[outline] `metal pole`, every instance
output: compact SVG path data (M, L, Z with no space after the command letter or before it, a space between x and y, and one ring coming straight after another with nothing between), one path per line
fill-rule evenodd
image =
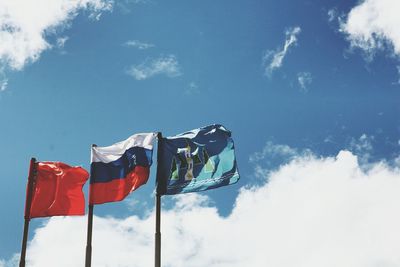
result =
M155 267L161 267L161 242L160 219L161 201L161 197L157 192L156 199L156 224L155 243Z
M156 196L156 222L155 243L155 267L161 267L161 233L160 229L161 215L161 195L159 192L158 188L155 190L157 191ZM159 163L161 158L160 155L160 148L162 137L162 135L160 131L157 136L158 140L157 153L157 175L156 173L157 181L157 188L159 185L158 181L159 169Z
M30 218L31 202L32 204L33 191L35 183L36 173L37 175L36 166L36 160L35 158L31 158L28 179L27 193L25 206L25 210L24 219L25 219L22 244L20 259L20 262L19 266L21 267L25 267L25 262L27 245L29 226Z
M91 195L90 188L91 184L89 182L89 204L88 223L87 235L86 244L86 252L85 263L85 267L89 267L92 266L92 240L93 222L93 213L94 205L92 204L90 204L91 199ZM96 144L92 144L92 148L97 146Z
M93 217L93 210L94 206L89 204L88 221L87 236L86 255L85 263L85 267L89 267L91 266L91 262L92 246L91 247L92 239L92 235Z
M92 246L92 237L93 219L93 215L94 205L92 204L90 204L91 199L90 186L90 182L89 184L89 205L88 218L87 237L86 253L85 262L85 267L91 267ZM92 144L92 148L97 146L96 144Z

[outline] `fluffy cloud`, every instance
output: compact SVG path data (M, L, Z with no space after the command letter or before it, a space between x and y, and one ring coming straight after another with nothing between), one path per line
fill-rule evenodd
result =
M358 155L359 160L366 168L370 160L373 149L374 136L369 135L365 134L362 134L358 139L352 138L350 141L350 149L357 155Z
M147 43L136 40L132 40L125 42L124 45L130 47L136 48L140 50L143 50L155 47L155 45L150 43Z
M269 152L289 155L292 159L274 171L269 172L262 185L241 189L231 213L226 217L221 216L206 196L195 194L177 195L174 208L162 210L162 262L165 267L241 267L245 266L302 267L387 267L400 266L398 248L400 244L400 215L399 211L400 169L390 167L384 163L376 163L367 171L361 170L356 156L347 151L342 151L335 157L320 158L308 153L296 155L295 150L285 146L271 147L258 154L254 160L260 160ZM154 210L142 218L135 216L122 219L94 217L93 266L153 266L154 249ZM61 218L51 218L43 227L36 230L28 250L29 266L81 266L84 261L86 218Z
M98 19L102 11L110 10L112 7L113 0L38 0L34 1L16 0L4 0L0 2L0 62L3 67L8 67L14 70L21 70L27 63L36 61L40 57L41 53L52 46L46 39L47 35L55 34L58 30L66 27L77 14L79 10L86 9L90 11L90 18Z
M157 59L149 59L142 63L138 65L134 65L130 67L127 73L133 77L137 80L144 80L159 74L164 74L168 77L176 77L182 75L178 61L174 55L168 55L168 56L156 58Z
M249 158L250 163L254 164L254 172L255 176L261 179L264 179L270 175L271 171L275 169L278 166L285 165L299 157L307 157L312 155L311 151L307 149L303 150L296 149L284 144L276 144L268 140L262 151L253 153Z
M263 57L262 62L262 63L265 68L265 74L267 75L271 75L274 70L281 67L282 65L283 60L289 50L289 48L297 43L297 37L300 32L301 32L301 28L299 27L295 27L290 29L285 32L286 38L285 42L282 49L272 50L266 51L266 52Z
M309 86L312 82L312 76L310 72L299 72L297 75L297 79L300 86L301 91L305 93L308 92Z
M400 9L400 1L396 0L365 0L361 2L350 11L346 19L341 26L342 31L347 34L347 37L353 47L358 47L364 50L368 55L372 56L376 50L381 50L386 48L389 46L397 56L400 56L400 33L399 29L400 21L400 17L398 13Z

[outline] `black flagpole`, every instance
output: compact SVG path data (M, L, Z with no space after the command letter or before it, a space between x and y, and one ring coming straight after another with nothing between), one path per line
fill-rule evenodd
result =
M91 266L91 262L92 246L91 247L92 239L92 235L93 217L93 210L94 206L90 204L89 205L88 219L87 236L86 255L85 263L85 267L89 267Z
M24 219L25 219L23 236L21 253L19 266L21 267L25 267L25 262L27 243L29 226L30 218L30 213L34 187L36 175L37 174L36 167L36 160L35 158L31 158L28 179L27 193L25 207L25 212Z
M91 267L92 246L92 238L93 218L93 213L94 205L92 204L90 204L90 182L89 184L89 202L88 209L89 207L88 216L87 236L86 252L85 263L85 267ZM98 145L93 144L92 147L96 147Z
M158 179L159 172L160 152L160 148L162 136L161 132L158 132L157 139L158 137L157 166L157 172L156 176L157 181L156 196L156 222L155 243L155 267L161 267L161 233L160 229L161 215L161 194L159 193L158 186L159 186Z
M157 192L156 199L156 224L155 243L155 267L160 267L161 265L161 241L160 222L160 212L161 208L160 207L161 201L161 197Z

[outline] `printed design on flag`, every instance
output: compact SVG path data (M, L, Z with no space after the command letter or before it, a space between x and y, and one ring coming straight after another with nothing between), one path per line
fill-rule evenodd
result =
M239 178L239 175L237 171L235 158L233 148L233 142L228 142L223 150L217 154L212 156L209 156L205 145L199 146L192 142L192 149L189 144L183 148L177 148L177 152L173 158L167 190L179 190L188 191L200 189L200 188L217 187L221 184L232 181ZM190 143L187 139L185 143Z
M239 179L234 151L234 144L229 131L225 129L222 125L211 125L171 137L163 138L160 148L161 160L159 163L158 190L159 194L173 194L202 191L230 184L236 183Z
M215 171L215 164L212 158L209 157L207 150L204 146L197 146L193 152L189 144L187 142L187 146L183 148L178 148L176 153L172 160L170 180L179 180L179 174L184 173L184 181L191 181L194 177L193 171L195 166L202 168L202 171L206 173L211 173Z

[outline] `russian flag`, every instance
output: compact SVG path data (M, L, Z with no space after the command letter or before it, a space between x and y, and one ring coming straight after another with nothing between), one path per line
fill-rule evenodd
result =
M152 161L153 142L157 134L155 133L142 133L133 135L127 139L107 147L102 147L92 146L91 157L90 188L89 203L93 205L123 200L128 194L147 182L149 176L149 172Z

